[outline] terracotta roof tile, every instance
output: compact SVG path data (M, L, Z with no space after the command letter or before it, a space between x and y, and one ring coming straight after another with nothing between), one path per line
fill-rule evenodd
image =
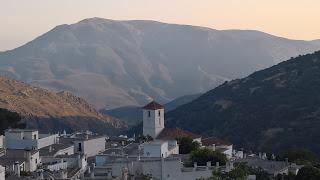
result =
M212 144L219 145L232 145L231 143L225 140L220 139L215 137L207 137L209 138L202 139L202 145L207 146L214 145Z
M145 109L152 110L163 109L164 107L160 104L154 101L151 102L142 108Z
M201 138L201 136L188 131L177 128L166 128L158 135L157 139L174 139L182 137L189 137L193 139Z

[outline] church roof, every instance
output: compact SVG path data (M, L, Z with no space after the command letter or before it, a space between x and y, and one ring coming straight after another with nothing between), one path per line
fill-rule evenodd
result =
M214 137L209 137L201 140L202 144L202 145L206 146L210 146L214 144L217 145L232 145L231 143L225 140Z
M193 139L201 138L201 136L185 130L183 130L179 128L167 128L163 129L161 133L158 135L157 139L175 139L183 137L189 137Z
M163 109L164 107L160 104L154 101L151 102L142 108L145 109L152 110Z

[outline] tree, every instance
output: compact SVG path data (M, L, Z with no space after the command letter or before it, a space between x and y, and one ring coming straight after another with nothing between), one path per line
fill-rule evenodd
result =
M235 168L231 170L228 174L228 177L231 179L241 180L245 180L248 175L249 175L249 171L245 168L241 166L236 166Z
M188 137L180 137L182 138L177 138L177 139L179 146L179 154L189 154L191 152L199 149L200 145L198 142L194 141L193 140L192 138Z
M139 135L135 140L136 143L141 143L153 141L153 138L149 135L145 136L143 135Z
M192 162L193 163L197 162L198 165L206 165L206 163L210 161L213 163L220 162L218 163L222 165L226 164L227 160L227 156L222 153L218 151L214 151L210 149L206 148L202 148L204 149L198 149L190 153L190 158Z
M320 170L317 168L310 166L306 166L302 168L301 168L298 173L296 177L296 180L319 180L320 178Z
M318 162L318 159L316 155L312 152L306 149L290 149L280 154L280 160L285 160L287 157L290 162L298 163L296 164L310 165L314 164Z
M9 111L10 110L0 108L0 133L3 134L3 131L8 128L25 128L25 124L20 122L21 121L21 117L18 113Z

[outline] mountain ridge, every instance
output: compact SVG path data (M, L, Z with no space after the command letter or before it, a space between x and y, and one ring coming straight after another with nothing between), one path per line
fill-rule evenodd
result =
M217 86L227 80L243 77L253 72L273 65L290 57L311 52L320 49L320 44L308 41L300 41L281 38L257 31L227 30L216 30L199 26L171 24L144 20L123 21L107 20L99 18L86 19L74 24L57 26L48 32L29 42L24 45L9 51L0 53L0 74L42 87L57 91L66 90L85 99L99 109L109 109L129 105L140 106L153 98L165 103L180 96L204 92Z
M49 91L38 87L31 86L23 82L14 80L6 77L0 76L0 107L20 114L28 128L38 128L42 131L50 129L54 131L61 131L64 129L68 131L84 130L89 129L93 131L97 131L107 133L108 131L112 133L116 132L118 130L125 129L126 125L121 121L115 118L98 113L93 107L84 100L66 91L56 92ZM87 126L91 123L91 127Z
M314 140L320 137L318 130L320 127L320 116L319 112L320 98L319 94L320 86L320 50L314 53L296 57L278 64L269 68L256 72L244 78L230 81L225 83L214 89L209 91L192 102L179 107L166 115L168 127L178 127L208 136L212 135L227 138L237 146L245 148L249 150L275 152L290 148L307 148L319 153L320 147Z

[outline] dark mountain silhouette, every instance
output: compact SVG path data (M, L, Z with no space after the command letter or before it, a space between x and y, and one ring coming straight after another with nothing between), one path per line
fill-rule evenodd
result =
M248 77L227 82L220 86L206 93L190 103L183 105L168 113L166 117L168 126L179 127L196 133L200 133L204 135L212 135L226 138L240 147L244 147L248 149L271 151L277 151L288 148L307 148L316 152L320 152L320 90L320 51L310 54L297 57L281 63L272 67L252 74Z

